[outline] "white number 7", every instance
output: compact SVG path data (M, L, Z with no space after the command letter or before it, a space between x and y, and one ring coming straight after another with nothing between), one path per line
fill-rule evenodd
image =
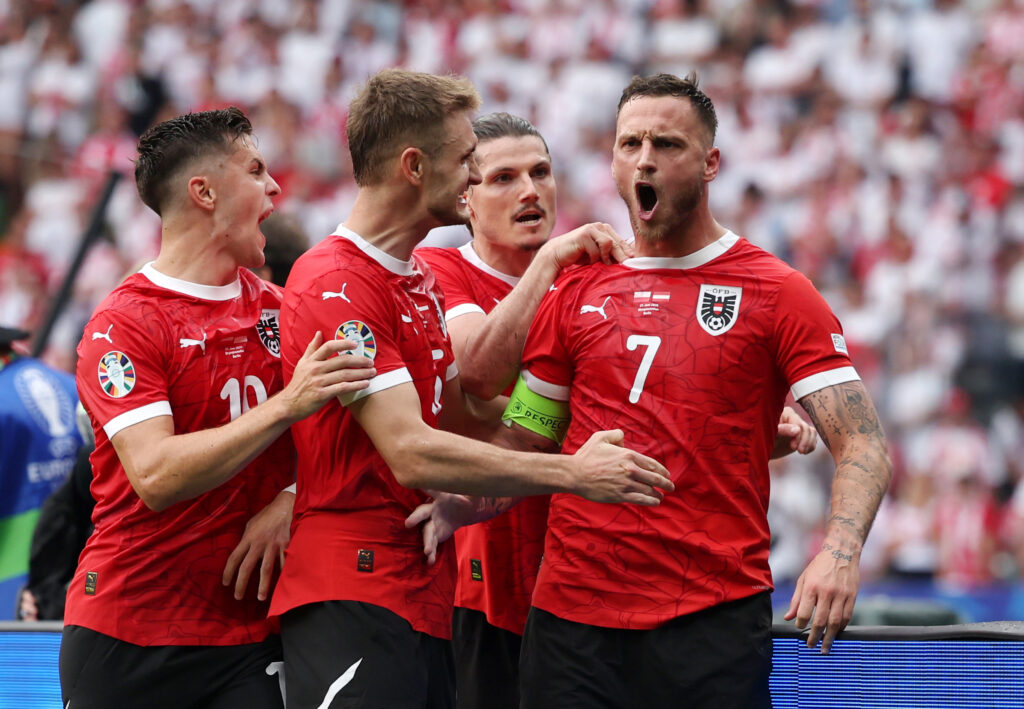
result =
M627 339L626 346L628 351L635 351L639 345L647 348L644 353L631 390L628 399L630 403L637 403L644 387L646 379L653 362L656 353L661 343L661 338L657 336L630 335Z

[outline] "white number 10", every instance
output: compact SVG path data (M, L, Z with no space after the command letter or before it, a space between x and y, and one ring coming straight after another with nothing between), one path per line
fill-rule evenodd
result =
M661 338L657 336L631 335L627 338L626 345L628 351L635 351L640 345L647 348L643 354L632 388L629 393L628 402L637 403L642 392L656 353L661 343Z
M225 384L220 393L220 398L229 400L230 416L232 421L238 418L242 413L247 412L250 408L248 393L249 388L253 390L257 405L267 400L267 392L263 383L258 377L251 375L244 376L245 397L242 388L237 378L231 378Z

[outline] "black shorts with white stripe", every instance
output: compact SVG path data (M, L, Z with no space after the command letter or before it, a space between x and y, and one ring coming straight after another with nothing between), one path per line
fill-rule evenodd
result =
M452 709L455 703L454 666L450 641L413 630L408 621L382 607L355 601L329 601L305 605L283 614L281 623L286 672L286 695L288 709Z

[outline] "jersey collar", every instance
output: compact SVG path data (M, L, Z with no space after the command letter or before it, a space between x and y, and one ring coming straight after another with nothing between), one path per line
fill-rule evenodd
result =
M400 260L371 244L358 234L340 223L333 234L350 241L366 255L387 270L401 276L408 276L414 274L414 266L412 262Z
M690 269L705 265L726 252L737 243L740 237L728 230L720 239L693 253L680 257L669 258L659 257L638 257L625 260L621 265L635 269Z
M503 273L495 269L482 260L480 256L472 247L472 241L470 241L457 249L466 261L478 269L514 287L518 284L520 278Z
M226 301L239 297L241 293L241 284L239 276L231 283L221 286L215 286L195 283L171 277L156 270L153 265L154 262L149 262L140 269L139 273L145 277L155 285L169 290L205 300L218 301Z

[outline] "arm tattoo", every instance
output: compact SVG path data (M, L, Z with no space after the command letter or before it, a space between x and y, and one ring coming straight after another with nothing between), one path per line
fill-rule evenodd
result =
M892 470L884 434L869 396L860 380L827 387L804 397L799 402L807 412L812 422L836 460L836 472L833 484L829 529L851 535L856 543L863 544L891 478Z

